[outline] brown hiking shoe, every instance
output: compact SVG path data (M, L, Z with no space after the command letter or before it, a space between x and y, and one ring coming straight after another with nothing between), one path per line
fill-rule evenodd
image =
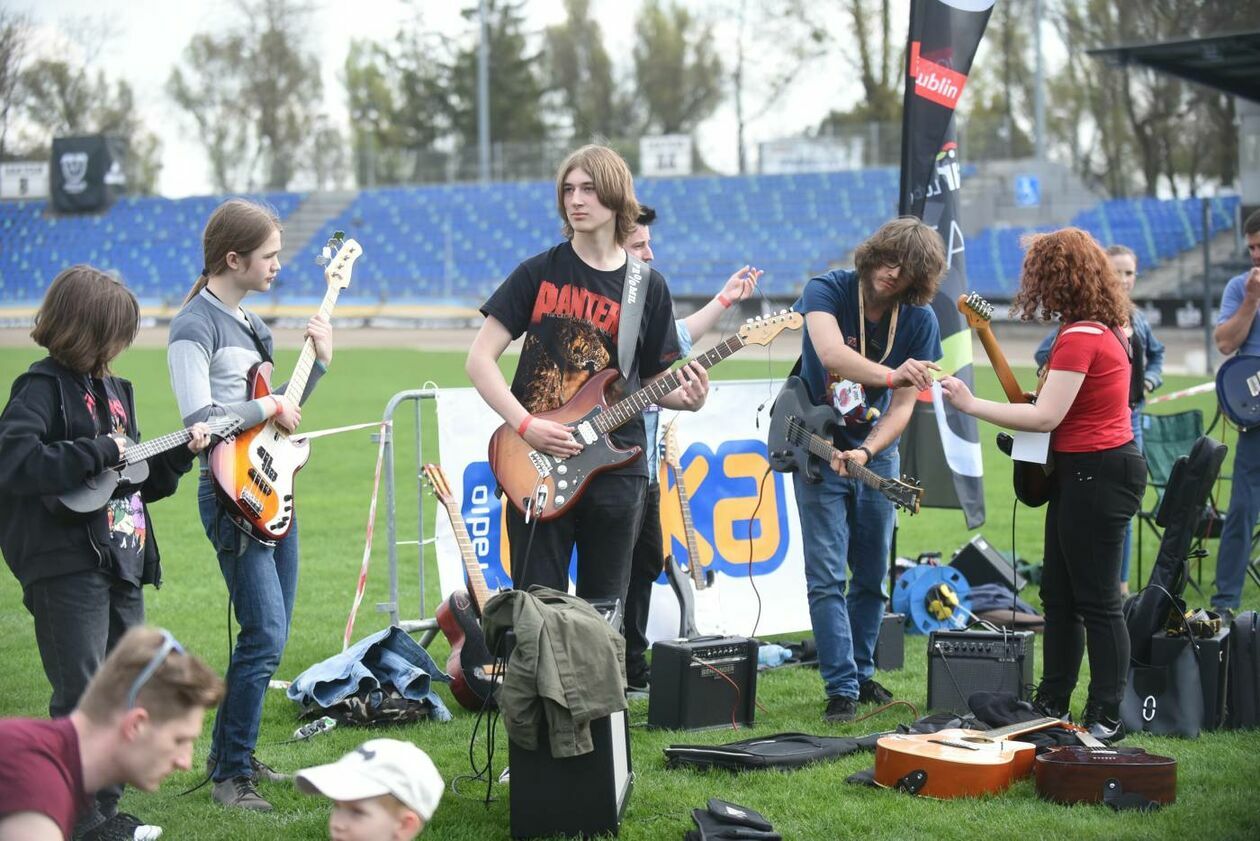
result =
M258 793L253 778L244 776L239 776L214 783L212 796L215 801L226 807L243 809L262 812L269 812L273 810L273 806Z

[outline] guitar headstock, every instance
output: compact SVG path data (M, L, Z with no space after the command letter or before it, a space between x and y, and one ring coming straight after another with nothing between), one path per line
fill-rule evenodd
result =
M966 318L969 328L976 329L987 326L991 320L994 306L977 293L973 292L964 295L960 295L957 302L958 311Z
M424 464L423 469L423 474L438 501L447 506L454 504L455 498L443 469L439 464Z
M353 264L362 253L362 248L354 238L346 239L343 232L336 231L322 250L318 263L325 265L325 279L329 286L341 290L349 286Z
M681 449L678 441L674 423L670 422L666 427L664 434L664 461L678 473L681 471Z
M243 419L237 415L229 413L211 418L206 422L211 436L222 438L227 438L236 434L243 427Z
M897 507L912 515L919 513L924 489L918 484L918 480L911 477L903 477L903 480L885 479L881 482L881 491Z
M803 316L799 313L788 310L784 310L776 314L749 319L738 331L740 338L747 344L769 345L782 331L800 329L803 325Z

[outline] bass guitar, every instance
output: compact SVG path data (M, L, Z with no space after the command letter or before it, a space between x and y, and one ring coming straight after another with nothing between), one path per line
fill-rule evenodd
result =
M953 728L927 734L892 734L878 738L876 745L875 782L882 787L906 789L918 795L941 799L982 795L1003 791L1016 780L1032 773L1036 746L1031 743L1009 740L1014 736L1061 724L1059 719L1047 717L988 731L979 731Z
M208 460L216 492L225 505L248 522L254 534L262 540L280 540L292 527L294 511L294 476L309 459L309 440L291 437L273 418L240 433L233 440L225 440L211 449ZM328 288L319 310L320 314L330 318L340 292L349 285L353 263L361 255L361 247L354 239L343 241L324 271ZM285 392L298 400L303 395L316 357L314 341L307 337ZM248 377L248 395L252 400L271 394L272 364L264 361L254 366Z
M821 471L829 468L832 458L840 452L833 444L833 435L838 426L837 413L829 406L816 406L810 400L804 383L798 376L790 376L773 404L767 443L770 466L778 472L801 471L807 482L815 483L821 480ZM912 480L900 481L884 477L850 460L846 465L849 476L881 493L896 506L912 515L920 510L923 489Z
M606 392L621 375L615 367L610 367L591 377L566 404L535 416L576 428L574 436L583 449L578 455L562 458L535 450L507 423L497 428L489 443L489 466L510 503L522 513L544 521L563 516L581 496L591 479L603 472L624 466L640 456L642 448L617 449L608 438L608 433L635 418L646 406L657 403L683 383L677 370L609 406ZM785 311L775 315L754 319L740 327L739 332L694 359L707 369L749 344L767 345L784 330L800 329L804 321L800 313Z
M125 439L125 452L121 463L89 478L73 490L43 497L45 504L53 513L69 515L86 515L101 511L122 487L124 493L143 484L149 477L148 460L162 453L188 444L192 437L191 429L184 429L141 443ZM230 437L240 428L241 419L234 415L219 415L206 420L211 436L222 438Z
M977 334L1008 400L1012 404L1033 402L1021 389L991 329L992 305L975 292L965 295L960 295L957 301L957 308ZM1016 498L1025 505L1035 508L1046 504L1049 500L1051 464L1042 465L1029 462L1013 460L1013 484ZM999 448L1009 456L1011 438L1008 433L999 433Z
M494 681L486 675L492 671L493 658L484 636L480 622L482 609L491 596L458 505L443 469L437 464L425 464L423 474L448 516L462 560L469 590L455 590L438 608L435 617L438 625L450 644L451 649L446 665L446 672L453 678L450 687L457 701L466 709L475 712L493 707L495 703L493 696Z
M1176 759L1149 753L1143 749L1132 747L1110 747L1073 725L1082 746L1061 746L1036 757L1034 768L1035 787L1038 795L1044 799L1063 804L1105 802L1120 796L1141 798L1141 803L1169 804L1175 802L1177 784Z
M675 429L676 420L667 427L664 436L665 450L664 461L673 469L682 518L683 531L688 557L688 568L684 571L672 553L666 559L666 575L678 599L680 607L680 636L689 639L705 635L726 636L722 623L722 610L714 570L702 568L694 528L689 497L681 464L681 453Z
M1222 412L1243 431L1260 425L1260 356L1236 355L1223 362L1216 375L1216 391Z

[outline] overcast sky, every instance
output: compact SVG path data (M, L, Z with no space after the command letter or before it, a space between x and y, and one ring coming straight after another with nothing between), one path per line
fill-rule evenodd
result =
M212 192L205 155L192 132L191 123L165 94L165 83L192 36L202 31L213 31L231 12L231 3L208 0L0 0L12 10L26 11L39 27L38 44L54 53L67 49L64 33L86 23L87 31L99 31L98 21L105 20L113 35L101 46L93 61L112 79L123 78L133 86L146 125L161 138L164 164L158 190L169 197ZM388 41L413 14L412 5L400 0L316 0L307 47L318 52L322 59L325 111L344 126L346 117L345 90L339 78L352 37ZM816 123L833 108L849 108L861 92L850 66L837 54L810 67L778 107L748 129L748 141L767 140ZM721 171L735 171L734 111L727 105L701 127L698 136L706 161ZM606 44L621 72L629 72L628 57L618 59L617 33L632 39L634 16L642 0L592 0L593 13L603 28ZM455 33L464 28L458 11L471 0L416 0L429 28ZM534 31L564 20L563 0L526 0L527 25ZM681 1L700 10L712 8L713 3ZM719 31L718 46L725 60L724 41Z

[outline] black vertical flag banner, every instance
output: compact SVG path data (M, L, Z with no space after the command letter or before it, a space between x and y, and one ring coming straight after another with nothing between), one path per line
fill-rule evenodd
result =
M956 140L955 109L963 93L974 56L996 0L911 0L903 117L902 157L899 213L917 216L936 228L946 245L948 270L932 306L940 325L943 349L942 368L974 387L972 343L969 328L956 307L956 298L966 290L965 243L958 217L961 171ZM985 521L981 452L976 421L943 401L943 417L934 410L930 392L922 393L901 442L902 470L922 480L925 489L923 506L962 509L968 528L976 528Z

